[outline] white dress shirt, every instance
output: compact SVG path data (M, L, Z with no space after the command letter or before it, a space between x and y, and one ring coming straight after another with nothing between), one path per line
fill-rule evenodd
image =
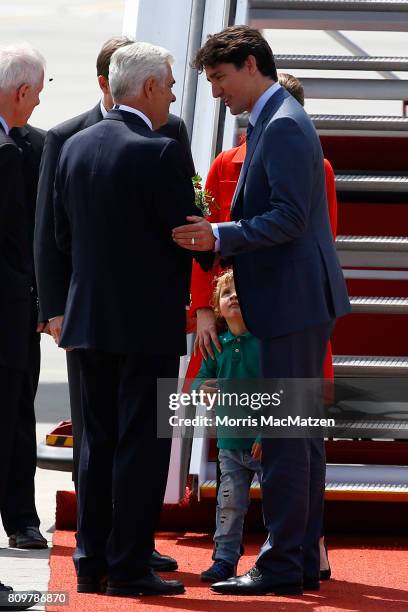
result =
M135 114L142 118L151 130L153 130L153 126L151 120L141 111L132 107L131 107L124 105L118 105L117 110L121 110L134 113Z
M108 112L108 111L104 106L102 99L100 103L100 108L102 116L104 119L107 116Z
M8 135L10 130L6 122L2 116L0 114L0 122L3 127L6 134L7 135Z

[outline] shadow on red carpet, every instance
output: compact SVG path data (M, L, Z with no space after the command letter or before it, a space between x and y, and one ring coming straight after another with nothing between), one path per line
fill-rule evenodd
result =
M307 611L332 612L336 610L349 611L361 611L408 610L408 538L329 538L330 557L334 579L323 584L320 593L306 593L303 597L281 598L272 596L248 597L222 596L212 593L208 586L200 582L198 575L211 563L212 540L208 534L185 533L160 534L155 541L160 552L177 557L180 569L177 573L162 574L166 578L178 577L186 586L186 594L177 596L132 598L116 598L99 595L77 594L74 568L71 559L75 540L73 531L55 531L50 563L51 569L49 591L69 591L69 607L48 606L47 611L77 610L86 612L121 611L186 610L201 612L233 612L246 610L256 602L256 611L261 612L272 609L298 612ZM245 540L246 553L239 566L239 572L243 574L254 562L263 537L259 534L249 534Z

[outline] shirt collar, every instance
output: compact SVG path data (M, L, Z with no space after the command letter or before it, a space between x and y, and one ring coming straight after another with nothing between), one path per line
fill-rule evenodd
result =
M7 135L9 135L10 128L8 126L6 122L2 116L0 114L0 122L3 127L6 134Z
M107 116L108 112L104 106L102 99L100 103L100 108L102 115L103 119L104 118Z
M227 331L220 335L220 337L222 344L226 344L228 342L236 340L238 338L245 338L249 336L250 336L250 332L246 332L238 336L236 336L228 329Z
M135 114L142 118L151 130L153 130L153 126L151 120L141 111L132 107L131 107L124 105L118 105L116 109L134 113Z
M275 82L259 97L254 106L249 117L249 121L254 127L264 107L268 101L282 86L277 82Z

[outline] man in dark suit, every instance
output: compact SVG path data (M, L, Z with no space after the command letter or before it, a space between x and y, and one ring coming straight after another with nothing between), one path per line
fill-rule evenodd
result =
M11 461L13 469L7 484L0 509L4 528L9 537L10 546L21 548L47 548L47 542L39 530L40 521L36 510L35 501L34 480L36 468L36 423L34 407L35 396L37 391L40 369L40 332L44 326L37 324L38 315L37 292L34 272L33 249L33 241L37 188L41 155L45 137L43 130L27 125L21 128L15 127L10 130L9 135L19 148L22 165L24 200L28 225L30 250L28 263L31 281L31 316L30 331L27 338L28 346L28 367L24 372L16 428L16 434L13 447Z
M0 206L0 281L1 285L0 316L0 429L2 436L0 447L0 509L10 503L10 494L19 495L18 487L20 483L13 481L14 476L19 479L21 475L20 467L13 464L15 455L23 444L18 430L27 400L25 385L30 375L29 355L33 326L33 305L32 244L30 240L29 216L24 189L23 155L9 133L12 128L25 126L35 106L39 104L39 95L43 87L45 61L37 51L26 45L0 48L0 169L1 183ZM6 609L4 597L12 589L0 583L1 608ZM35 513L35 506L29 504L28 513ZM29 456L33 447L32 438L29 442ZM25 610L32 605L20 606ZM29 437L33 433L29 427Z
M164 496L171 448L171 431L167 438L157 438L157 378L177 379L180 355L186 352L185 323L185 306L189 290L191 257L171 241L171 228L189 212L198 214L189 169L184 162L180 143L152 131L167 123L170 103L174 101L170 54L164 49L144 43L134 43L117 50L112 57L109 73L110 84L117 110L111 111L103 121L75 135L65 144L59 160L55 185L56 244L72 259L72 270L60 341L61 347L77 349L80 361L83 393L84 442L81 448L77 545L74 557L80 592L101 591L103 577L108 577L107 593L111 595L172 594L184 592L182 582L161 580L150 567L154 536ZM211 266L212 257L211 252L198 258ZM163 420L169 419L163 406Z
M311 121L301 106L279 85L272 51L259 32L246 26L233 26L211 37L197 54L195 64L198 69L204 69L211 84L214 97L221 97L234 115L250 111L246 156L232 204L231 221L214 226L198 218L189 218L190 225L177 228L173 236L179 245L192 250L216 249L225 258L231 258L239 301L248 330L261 339L261 361L263 377L274 379L321 378L326 347L336 317L346 314L350 308L342 272L335 251L327 210L323 157L319 139ZM259 554L256 564L246 575L212 585L215 592L235 594L302 594L304 590L319 590L319 546L323 509L325 473L324 442L322 438L264 438L262 442L262 488L264 520L269 535ZM292 386L288 385L295 402L303 400L292 379Z
M98 56L96 65L98 80L103 96L102 101L92 109L59 125L48 131L41 162L37 204L34 246L36 271L38 282L40 321L50 321L50 330L53 335L60 334L71 271L71 260L56 247L55 236L53 202L53 192L56 167L63 144L73 135L82 130L99 122L113 106L113 102L109 86L108 76L110 59L116 49L131 44L132 40L126 37L114 37L105 42ZM76 490L78 483L78 470L83 426L81 404L79 363L77 351L67 352L67 364L74 446L73 451L73 477ZM181 142L181 154L191 176L195 173L186 127L182 119L174 115L169 115L168 123L160 128L160 133ZM156 570L169 571L177 569L177 563L175 559L161 554L154 549L150 565Z

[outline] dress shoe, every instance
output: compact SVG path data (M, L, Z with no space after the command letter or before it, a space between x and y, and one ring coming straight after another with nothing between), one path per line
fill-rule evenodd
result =
M200 576L201 581L215 583L215 582L224 581L236 575L236 566L221 559L216 559L210 568L202 572Z
M184 585L180 582L175 580L165 581L151 569L145 576L131 581L108 581L106 592L107 595L130 597L137 597L141 595L172 595L184 593Z
M320 589L320 583L318 579L310 578L305 576L304 578L303 585L303 590L306 591L319 591Z
M160 554L155 548L152 554L149 563L149 567L156 572L161 572L174 571L178 569L178 565L176 560L172 557Z
M40 597L41 593L34 591L18 591L18 593L14 593L13 588L4 584L0 582L0 610L3 611L15 610L16 611L27 610L32 607L39 603L34 600L35 596ZM30 603L21 603L21 597L23 594ZM13 594L19 595L18 602L13 602Z
M320 572L320 580L322 581L326 581L330 579L331 577L331 569L328 556L328 552L326 542L324 538L322 537L319 542L320 554L320 558L324 560L326 560L327 568L325 569L321 569Z
M48 548L47 540L44 538L37 527L28 526L17 531L13 534L9 536L9 547L23 549L44 549Z
M107 576L77 576L77 593L105 593L107 585Z
M229 580L216 583L211 586L212 590L221 594L244 595L263 595L268 593L286 596L299 595L303 595L303 587L302 583L278 583L265 576L255 565L246 575L230 578Z

